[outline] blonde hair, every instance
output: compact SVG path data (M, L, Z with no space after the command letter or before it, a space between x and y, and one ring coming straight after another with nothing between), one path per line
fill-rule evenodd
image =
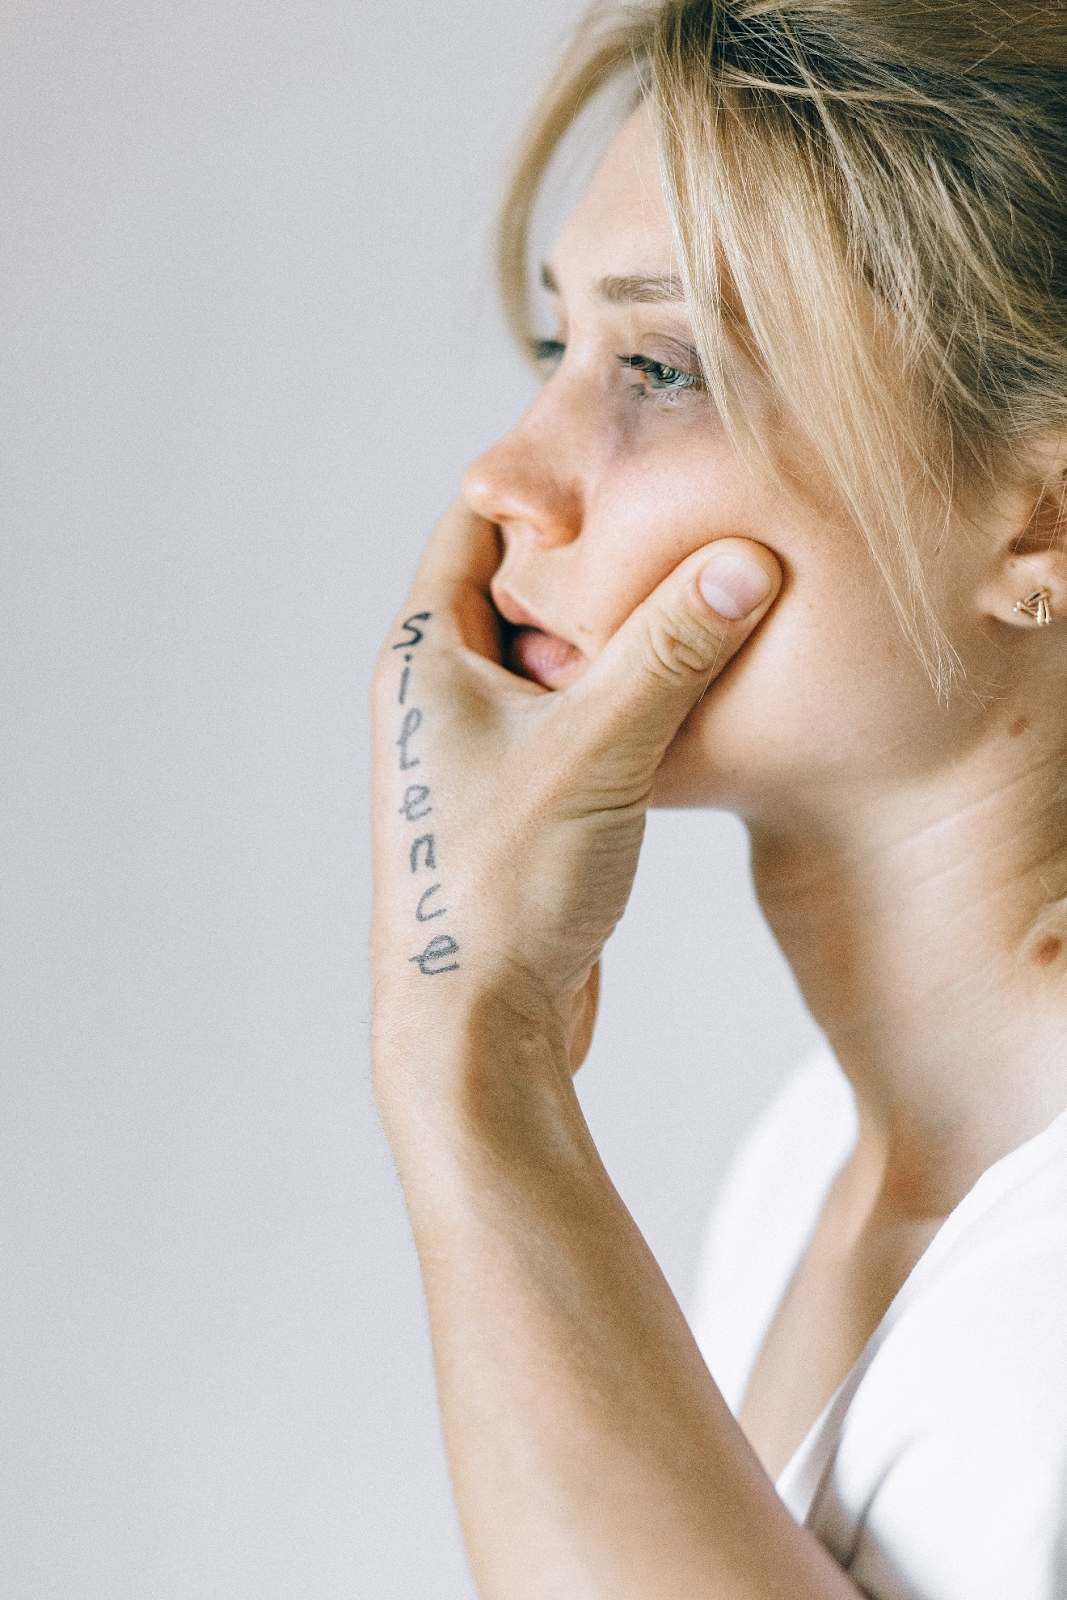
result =
M847 515L863 530L907 631L942 687L952 675L952 652L939 625L928 572L930 506L943 532L962 485L1002 480L1038 437L1067 432L1067 4L1059 0L664 0L633 6L597 4L587 13L527 129L498 226L498 270L509 322L524 343L530 332L528 241L532 208L560 141L605 84L629 72L653 111L683 280L710 391L735 439L771 465L775 451L739 403L738 364L753 363L823 464Z

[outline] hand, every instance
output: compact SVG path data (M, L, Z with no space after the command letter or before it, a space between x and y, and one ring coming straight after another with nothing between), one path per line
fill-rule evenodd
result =
M501 664L501 628L487 590L500 556L495 529L459 507L439 527L379 664L374 687L376 892L372 952L375 1011L375 1087L406 1199L426 1291L446 1449L478 1592L496 1596L584 1595L859 1600L859 1592L817 1540L786 1510L714 1384L674 1297L600 1160L568 1076L591 1033L598 954L624 908L634 872L656 766L687 713L772 604L781 576L772 554L749 541L723 540L690 556L634 611L580 678L554 694L510 674Z
M519 1030L532 1028L546 1038L561 1068L576 1069L591 1039L599 954L624 910L632 886L655 772L683 720L768 610L781 584L780 568L770 550L744 539L720 540L690 555L638 606L580 678L556 693L517 677L501 665L501 624L488 592L500 555L495 528L459 504L446 515L428 547L410 595L379 659L373 690L375 899L372 958L377 1035L387 1046L376 1070L412 1072L442 1029L462 1028L474 1013L492 1005Z

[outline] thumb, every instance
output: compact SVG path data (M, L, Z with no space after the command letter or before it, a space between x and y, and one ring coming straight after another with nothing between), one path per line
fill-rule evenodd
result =
M719 675L773 603L782 583L782 568L768 547L743 538L720 539L687 557L624 622L583 676L563 693L583 703L581 714L587 727L596 726L617 757L623 755L636 778L650 778L682 722L710 684Z

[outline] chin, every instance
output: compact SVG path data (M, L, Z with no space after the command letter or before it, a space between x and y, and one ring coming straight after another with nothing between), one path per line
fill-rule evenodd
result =
M751 715L735 715L724 697L708 695L685 720L664 756L654 780L650 806L657 809L721 809L743 814L759 809L761 792L778 790L785 774L768 767L768 744L766 738L753 739Z
M688 741L679 748L680 735L669 748L655 776L649 805L654 809L737 809L741 799L739 773L722 770L717 763L710 760L706 750Z
M691 775L665 774L660 771L655 778L648 809L686 809L739 810L739 796L729 796L724 789L708 781L708 774L700 774L695 782Z

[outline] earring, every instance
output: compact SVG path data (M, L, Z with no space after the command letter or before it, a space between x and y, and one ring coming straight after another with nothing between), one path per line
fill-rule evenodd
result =
M1041 588L1025 599L1021 599L1016 602L1013 608L1015 612L1022 613L1034 619L1038 626L1049 626L1052 621L1052 614L1050 605L1051 597L1051 591L1047 588Z

